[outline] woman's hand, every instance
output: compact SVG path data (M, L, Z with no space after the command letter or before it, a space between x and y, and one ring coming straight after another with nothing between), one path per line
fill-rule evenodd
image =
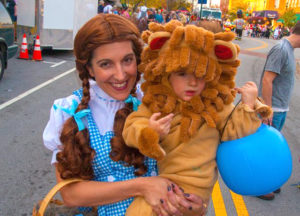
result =
M255 102L257 98L258 94L258 90L256 84L253 82L250 81L241 87L238 87L234 89L238 92L237 93L241 94L241 99L244 104L246 104L252 109L254 108Z
M173 190L174 187L179 187L167 179L160 177L156 176L154 177L143 177L139 179L142 181L142 190L141 188L142 195L148 204L152 207L153 211L157 214L157 216L180 216L184 215L179 211L180 204L179 203L179 198L178 198Z
M206 215L207 211L207 203L206 203L198 196L194 194L187 194L186 197L186 199L191 207L190 206L187 210L185 207L184 211L180 211L186 216L192 216L197 215L202 216Z
M159 134L161 139L165 137L169 132L170 130L171 122L174 116L172 113L164 117L157 120L161 113L155 113L150 117L149 122L149 127L153 129Z
M176 196L181 197L178 201L180 205L180 207L178 207L183 215L188 216L192 216L196 215L203 216L206 214L207 210L207 203L202 200L202 198L194 194L192 194L184 193L183 189L177 188L179 187L175 185L174 189L173 187L173 191L174 191Z

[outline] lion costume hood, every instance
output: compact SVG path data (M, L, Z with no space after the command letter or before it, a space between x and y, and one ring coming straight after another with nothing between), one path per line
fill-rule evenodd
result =
M143 50L139 67L139 71L144 74L145 81L142 85L142 89L144 93L143 103L153 112L160 112L164 115L180 112L182 115L180 140L185 141L192 137L199 127L205 122L211 127L215 127L218 120L218 112L223 111L223 106L233 102L235 95L234 86L235 88L235 76L240 62L237 58L240 48L231 42L235 37L235 33L219 33L215 34L200 27L192 25L183 26L179 21L173 20L164 26L156 23L150 23L148 31L143 32L142 38L148 46ZM188 102L180 100L175 94L168 80L170 74L181 70L190 73L194 73L196 77L204 79L206 83L205 87L200 96L195 96Z

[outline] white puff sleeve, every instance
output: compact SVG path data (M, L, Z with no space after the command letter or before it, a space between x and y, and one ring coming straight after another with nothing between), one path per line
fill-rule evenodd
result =
M50 118L44 130L43 135L43 140L45 147L52 151L53 153L51 161L51 165L52 164L56 163L56 154L60 151L61 147L60 136L62 128L66 120L71 117L70 115L59 109L55 110L52 105L50 113ZM71 107L72 101L74 99L79 102L81 102L80 101L77 96L73 95L69 96L70 97L55 100L54 103L55 105L67 108Z

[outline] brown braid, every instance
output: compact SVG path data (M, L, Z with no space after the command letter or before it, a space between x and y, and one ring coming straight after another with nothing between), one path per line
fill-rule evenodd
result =
M92 161L95 154L94 150L90 147L89 142L89 134L87 129L81 130L83 131L78 131L78 127L73 117L66 121L61 134L60 139L64 146L63 151L57 154L58 168L62 178L65 179L78 177L84 179L89 179L93 178L93 170L90 165ZM88 108L88 103L90 99L89 88L90 88L89 84L88 77L84 77L84 72L79 75L82 80L83 92L83 96L79 105L76 112Z
M86 23L78 32L74 41L74 52L76 59L76 67L79 77L82 82L83 92L83 96L76 112L87 108L90 100L90 89L89 80L91 77L87 68L91 61L95 49L104 44L122 41L131 41L134 52L138 63L140 63L140 56L142 49L142 44L139 31L133 23L123 17L111 14L99 14ZM90 146L90 142L88 128L78 132L78 127L73 117L71 117L64 124L60 138L63 147L61 152L57 154L58 170L62 179L73 178L77 177L88 180L94 177L92 166L92 162L96 152ZM116 116L116 120L114 128L116 135L113 149L118 148L120 153L125 157L118 157L139 170L136 174L143 173L146 168L143 163L144 158L136 149L126 148L122 148L125 146L122 136L123 125L127 116L132 110L132 105L127 104L125 108L121 109ZM125 115L118 115L125 110ZM136 79L139 80L139 72ZM135 89L131 91L134 93Z
M133 148L129 147L126 145L122 136L122 133L126 118L132 111L133 113L133 105L130 103L125 105L125 107L117 111L114 121L114 131L115 135L111 140L111 147L110 158L114 161L122 161L126 162L129 166L133 165L136 170L135 173L136 176L140 176L146 173L147 172L147 168L144 163L144 155L141 154L138 149ZM135 94L136 88L132 88L134 89L130 92L133 96L137 96ZM140 77L139 72L137 78L136 84L139 81Z

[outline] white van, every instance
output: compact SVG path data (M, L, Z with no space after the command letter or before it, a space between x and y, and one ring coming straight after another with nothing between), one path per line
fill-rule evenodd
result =
M42 48L49 48L57 50L73 50L73 40L80 27L88 20L97 14L98 0L22 0L17 2L17 11L18 15L17 22L17 32L18 44L22 44L22 37L24 33L26 34L29 47L30 49L37 34L39 35Z

